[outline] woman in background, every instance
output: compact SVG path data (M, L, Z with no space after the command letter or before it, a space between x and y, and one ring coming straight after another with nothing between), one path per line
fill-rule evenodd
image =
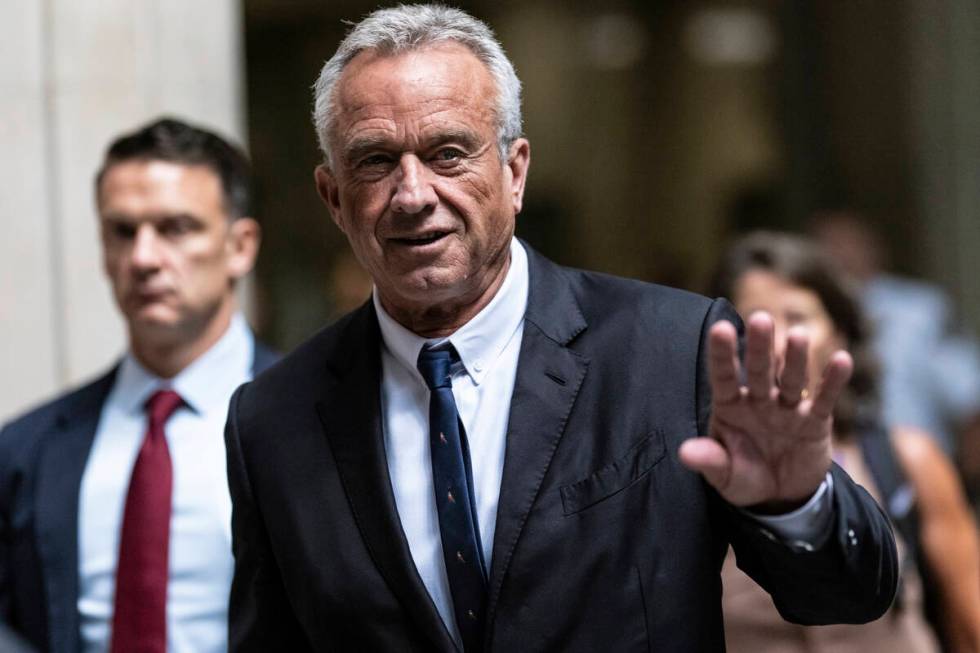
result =
M884 429L877 418L876 370L869 352L864 324L850 289L814 245L797 236L759 232L741 239L727 252L715 277L713 294L730 298L743 318L760 309L771 313L774 323L777 361L783 356L788 330L796 326L805 327L809 336L808 370L822 370L835 350L848 349L854 360L854 372L834 414L834 460L884 505L895 522L904 574L896 602L884 617L870 624L805 627L782 621L767 594L737 568L731 551L723 569L725 626L728 650L733 653L846 652L928 653L933 651L980 652L980 549L975 525L952 464L927 434L903 428ZM814 396L820 379L811 377L803 396ZM902 480L904 492L882 486L895 483L886 472ZM929 607L934 628L925 617Z

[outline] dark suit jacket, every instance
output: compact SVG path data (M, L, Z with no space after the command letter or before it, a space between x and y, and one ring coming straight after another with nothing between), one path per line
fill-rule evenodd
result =
M81 479L96 431L103 404L113 385L117 368L113 369L93 382L43 405L0 429L0 618L40 650L55 653L73 653L80 650L78 607L78 504ZM253 371L258 372L270 366L279 357L256 341Z
M511 409L490 576L486 650L506 652L559 651L723 651L719 570L729 541L735 545L741 565L771 592L784 616L805 623L872 620L888 608L896 587L896 555L887 521L869 496L834 467L834 535L813 553L793 551L726 504L695 474L681 466L676 453L682 440L706 432L710 398L705 372L706 328L718 318L737 319L729 304L658 286L558 267L529 250L530 294ZM399 523L385 457L380 409L380 334L371 302L311 339L233 397L226 432L236 565L230 608L230 651L451 651L456 649L419 577Z

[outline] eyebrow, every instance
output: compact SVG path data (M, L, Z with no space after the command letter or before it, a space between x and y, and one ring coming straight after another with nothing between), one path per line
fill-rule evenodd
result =
M427 148L438 147L447 143L458 143L463 147L469 150L477 149L480 140L477 134L470 130L466 129L447 129L436 134L428 143Z
M369 137L365 138L360 138L354 141L344 150L343 159L346 163L350 163L360 158L369 152L377 150L387 150L389 141L383 138L376 138Z
M190 212L186 211L155 213L151 215L138 218L125 213L116 212L108 213L101 215L102 221L115 224L131 224L147 222L154 223L167 220L185 220L199 223L203 221L201 217Z

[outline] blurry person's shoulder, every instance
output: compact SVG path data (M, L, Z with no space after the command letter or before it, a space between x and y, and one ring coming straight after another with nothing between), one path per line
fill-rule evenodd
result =
M876 319L887 318L902 319L906 322L922 322L923 326L931 325L935 329L942 329L949 318L952 307L952 302L947 292L939 286L925 281L893 275L878 275L866 284L863 294L868 310Z
M96 420L116 378L117 365L94 380L44 402L14 418L0 428L0 471L9 469L18 463L31 458L39 445L49 434L79 425L83 421Z

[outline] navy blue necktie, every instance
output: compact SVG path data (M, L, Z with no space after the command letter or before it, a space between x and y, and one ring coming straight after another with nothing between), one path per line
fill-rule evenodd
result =
M482 651L487 580L478 524L468 446L452 392L451 365L459 360L455 348L443 349L422 348L417 367L431 392L429 417L431 457L435 495L445 562L457 624L466 653Z

